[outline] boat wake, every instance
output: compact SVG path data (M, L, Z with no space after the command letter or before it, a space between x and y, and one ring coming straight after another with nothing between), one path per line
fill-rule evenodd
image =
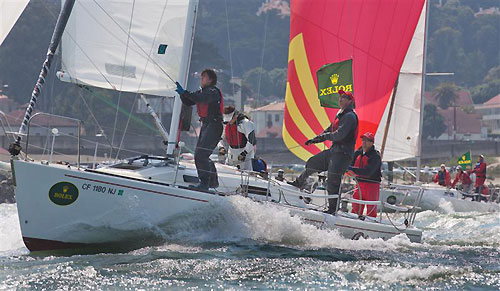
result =
M473 247L484 246L497 248L500 244L497 239L500 235L500 215L493 213L455 213L451 205L443 200L439 211L425 211L417 215L416 226L424 230L423 244L411 243L405 235L400 235L386 241L379 239L362 239L355 241L344 238L335 230L319 228L313 225L304 223L300 218L291 216L287 209L272 204L258 203L242 197L234 196L227 199L221 203L213 204L176 217L163 224L155 225L148 221L146 216L140 216L143 221L137 222L145 226L142 230L131 233L130 231L116 230L116 236L145 237L141 243L143 247L153 242L157 245L182 245L193 246L209 244L228 244L246 241L252 241L304 250L323 249L390 251L405 248L420 248L424 246ZM28 253L22 240L17 213L16 204L0 204L0 232L2 239L0 245L0 256L6 256ZM87 225L75 225L74 233L87 230L92 227ZM97 234L96 228L91 231Z

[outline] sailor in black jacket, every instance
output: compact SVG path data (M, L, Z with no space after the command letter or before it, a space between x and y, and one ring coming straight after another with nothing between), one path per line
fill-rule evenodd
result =
M358 119L357 115L353 109L354 97L350 92L339 90L339 103L340 109L335 118L334 122L319 135L307 141L306 145L323 142L327 140L333 141L330 149L325 150L310 158L306 163L306 169L290 184L300 188L304 186L306 180L311 174L328 170L328 177L327 190L329 195L338 195L342 177L351 162L353 156L358 127ZM335 214L337 207L338 199L329 199L328 213Z
M217 76L214 70L210 69L206 69L202 72L200 83L201 89L192 93L183 89L178 82L176 92L177 90L183 103L188 106L196 105L198 114L202 125L196 147L194 156L200 184L194 187L203 190L207 190L211 187L218 187L218 181L217 172L214 163L209 158L219 141L223 130L222 119L223 97L220 91L216 86L217 82Z

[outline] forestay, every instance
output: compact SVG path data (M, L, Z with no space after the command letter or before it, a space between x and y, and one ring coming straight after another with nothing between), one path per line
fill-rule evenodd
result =
M0 45L1 45L9 33L29 2L29 0L0 0Z
M424 5L414 34L400 72L393 111L389 124L389 128L383 156L383 161L396 161L416 157L418 150L418 141L420 133L419 126L421 99L421 89L423 73L425 23L426 9L426 5ZM381 121L376 134L376 147L381 148L384 133L390 106L390 101L386 107Z
M141 1L125 0L78 0L75 5L63 37L62 48L62 66L64 73L68 78L61 78L72 82L121 91L134 92L163 96L175 96L175 86L173 80L185 80L186 68L189 64L190 48L184 48L186 37L191 37L193 28L194 14L190 9L195 6L189 4L194 0L145 0Z

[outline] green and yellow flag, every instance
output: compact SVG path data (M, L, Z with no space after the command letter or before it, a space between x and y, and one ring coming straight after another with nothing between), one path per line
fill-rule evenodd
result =
M469 170L472 168L472 164L470 151L469 151L465 153L458 159L458 165L460 165L461 166L463 170Z
M348 91L354 94L353 89L352 59L350 59L345 61L323 65L317 72L318 90L318 96L322 107L335 108L340 108L338 103L339 99L338 90Z

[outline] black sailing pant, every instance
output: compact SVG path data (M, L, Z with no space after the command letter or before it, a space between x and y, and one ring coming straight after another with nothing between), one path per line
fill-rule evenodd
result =
M323 151L312 157L306 162L306 168L297 179L299 185L303 185L311 174L328 170L327 190L329 195L340 195L339 193L342 177L345 172L352 161L352 157L342 152L334 152L330 149ZM331 213L335 213L337 206L337 199L329 199L329 206L328 211Z
M202 126L200 132L194 155L195 163L200 181L201 186L208 187L218 187L218 181L217 172L213 161L209 158L215 148L220 140L223 128L222 122L209 121L207 122L202 122Z

